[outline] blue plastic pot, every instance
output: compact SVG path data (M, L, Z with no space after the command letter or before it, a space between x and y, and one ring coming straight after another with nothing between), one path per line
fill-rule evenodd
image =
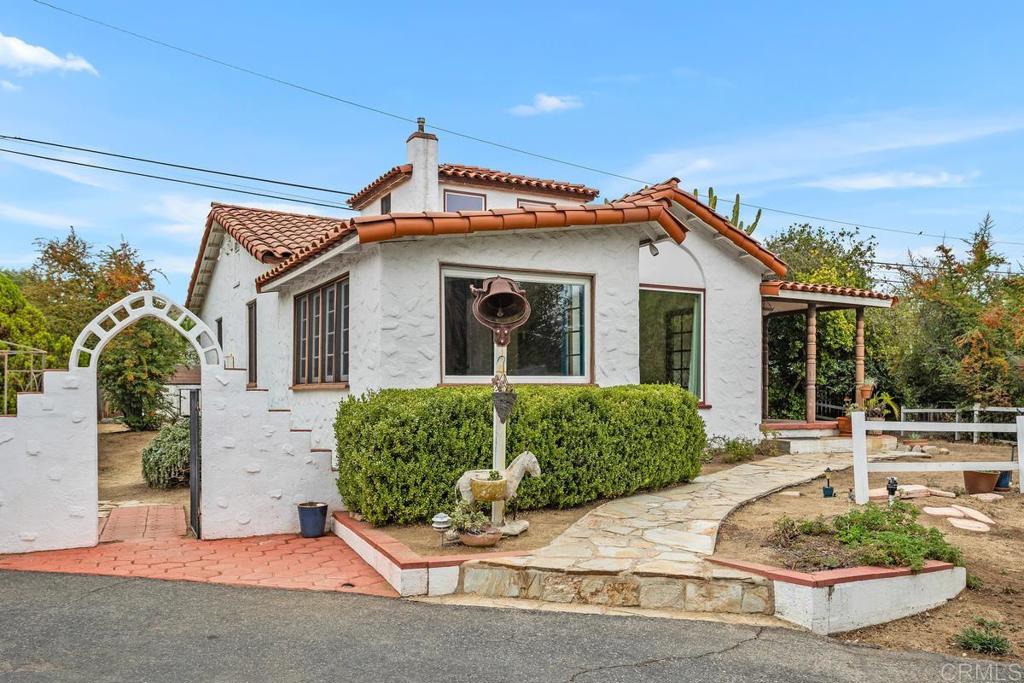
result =
M1007 470L1005 471L1001 471L999 477L995 486L996 490L1009 490L1011 486L1011 471Z
M298 504L298 510L301 536L305 538L316 538L322 536L324 533L327 517L328 507L326 503L320 502L305 502Z

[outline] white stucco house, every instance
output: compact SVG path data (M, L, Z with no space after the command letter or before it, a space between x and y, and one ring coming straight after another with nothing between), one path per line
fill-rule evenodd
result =
M814 321L817 310L893 305L893 299L873 292L787 282L784 262L670 180L611 202L595 202L599 190L575 184L438 161L438 138L421 127L407 139L407 162L387 171L348 200L357 217L330 218L220 204L211 207L185 304L216 332L228 363L247 370L250 388L269 392L270 405L292 411L292 423L311 428L314 447L333 448L332 424L339 399L377 388L486 383L494 369L490 335L471 318L469 285L491 275L503 274L522 282L534 308L530 322L514 333L507 361L514 383L578 383L604 386L643 382L676 382L697 395L708 434L758 437L765 422L763 399L768 340L763 338L763 320L769 315L805 311L808 321L808 424L799 426L830 430L835 424L816 422L814 411Z

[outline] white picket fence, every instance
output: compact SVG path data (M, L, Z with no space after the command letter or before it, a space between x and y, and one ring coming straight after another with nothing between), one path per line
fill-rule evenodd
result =
M1024 416L1018 415L1015 423L1002 424L982 423L959 423L956 428L963 432L974 433L1016 434L1017 462L1008 461L906 462L878 461L869 463L867 455L867 434L869 427L863 411L851 413L854 466L854 491L856 504L865 504L869 501L868 474L874 472L945 472L968 471L1016 471L1019 490L1024 494L1024 458L1020 447L1024 444ZM888 432L949 432L950 423L920 422L891 422L871 421L869 430Z
M1024 407L996 407L982 406L979 402L970 407L956 408L912 408L900 407L900 419L909 423L908 416L923 415L928 419L934 419L936 415L953 415L953 423L949 424L947 429L941 431L954 433L954 440L960 440L960 431L970 431L960 428L961 414L970 413L973 423L979 423L982 413L1006 414L1019 416L1024 414ZM992 432L994 430L983 430L973 432L973 443L979 443L979 434Z

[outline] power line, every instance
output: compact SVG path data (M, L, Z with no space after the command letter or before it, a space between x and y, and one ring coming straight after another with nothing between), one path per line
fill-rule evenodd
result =
M297 188L351 196L356 193L309 185L276 180L259 177L162 161L146 158L104 151L96 149L22 137L0 134L0 139L77 151L174 168L255 181Z
M79 13L43 0L33 0L36 4L125 35L223 67L280 85L404 122L417 123L414 118L362 103L226 61ZM433 124L426 124L428 128L454 136L532 157L607 176L648 185L655 184L649 181L605 170L490 140ZM874 226L854 221L828 218L740 201L742 206L790 216L880 231L946 240L952 236L881 226ZM994 240L993 243L1024 246L1024 242ZM966 242L966 237L955 237Z
M89 168L174 183L219 190L297 203L352 211L353 209L341 205L311 200L297 199L282 194L272 194L240 189L200 182L121 169L37 154L8 149L0 147L0 152Z

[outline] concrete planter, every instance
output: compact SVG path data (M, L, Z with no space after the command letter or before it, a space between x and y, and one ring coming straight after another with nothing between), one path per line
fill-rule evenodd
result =
M470 487L474 497L477 501L488 502L500 501L505 499L507 490L507 480L504 478L495 480L483 479L470 479Z

